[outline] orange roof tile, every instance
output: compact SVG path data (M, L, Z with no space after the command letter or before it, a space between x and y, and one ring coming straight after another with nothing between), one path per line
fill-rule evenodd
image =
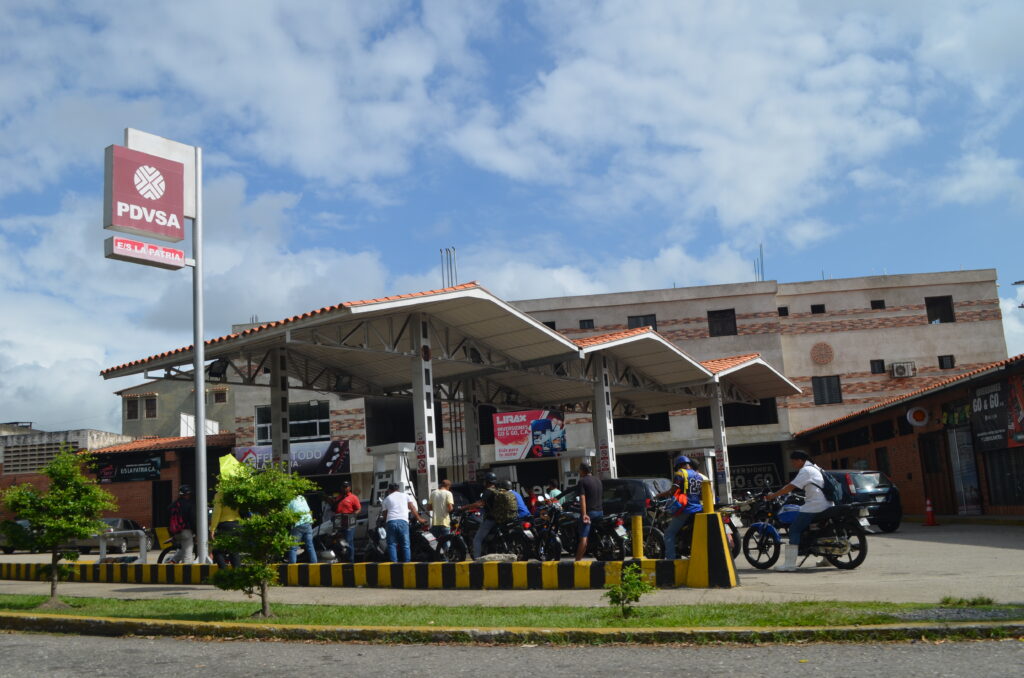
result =
M186 449L195 447L195 436L175 437L146 438L97 449L90 452L94 454L121 453ZM206 440L208 447L234 447L236 437L234 433L220 433L218 434L207 434Z
M479 288L479 283L474 281L453 286L432 290L373 299L344 302L335 305L324 307L282 320L266 323L259 326L213 339L204 342L204 346L210 346L243 336L248 336L263 330L280 326L333 311L340 309L406 299L431 296L444 293ZM139 366L152 361L193 350L195 344L165 352L102 370L101 375L129 367Z
M653 328L648 326L638 328L577 339L572 339L573 343L582 348L585 348L645 334L654 332Z
M717 373L755 359L760 358L760 353L747 354L736 356L719 358L702 361L699 363L713 373Z
M806 435L856 418L933 392L938 391L957 383L1012 364L1024 360L1024 353L1004 360L991 363L962 374L954 376L939 382L902 395L883 400L869 407L854 412L793 434L794 438Z

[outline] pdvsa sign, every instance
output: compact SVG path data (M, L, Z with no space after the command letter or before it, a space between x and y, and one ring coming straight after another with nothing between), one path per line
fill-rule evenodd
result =
M119 260L173 270L178 270L185 266L184 251L176 249L116 236L105 239L105 258Z
M182 163L119 146L113 145L105 148L104 228L126 233L151 237L170 242L178 242L184 238L184 167Z

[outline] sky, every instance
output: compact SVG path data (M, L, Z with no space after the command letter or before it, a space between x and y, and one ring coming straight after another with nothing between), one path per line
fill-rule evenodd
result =
M1009 354L1024 353L1024 298L1021 221L1024 215L1023 4L1017 0L944 2L569 1L331 2L179 0L173 3L3 1L0 10L0 421L30 421L42 429L121 429L117 391L142 379L102 380L101 369L192 343L192 275L103 258L103 150L131 127L204 148L205 337L226 335L233 323L275 320L338 302L442 287L441 249L456 248L459 282L476 280L502 298L515 299L751 281L760 246L766 279L790 282L871 275L996 268Z

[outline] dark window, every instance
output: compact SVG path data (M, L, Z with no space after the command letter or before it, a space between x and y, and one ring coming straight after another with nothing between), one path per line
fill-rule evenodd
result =
M836 441L835 437L829 437L823 440L824 452L836 452Z
M886 447L877 447L875 451L876 468L884 474L887 475L891 475L888 452Z
M556 328L556 322L554 321L543 321L543 324L550 328L550 329L555 330Z
M811 304L811 314L823 314L826 312L824 304Z
M227 393L223 391L214 392L214 403L227 403Z
M1024 475L1024 455L1019 454L1019 447L1003 450L995 450L985 453L983 457L986 468L991 505L999 505L1018 506L1024 503L1024 483L1019 482Z
M579 322L579 329L594 329L594 319L581 319Z
M955 359L954 355L939 355L938 358L938 364L941 369L953 369L955 366Z
M289 403L288 424L289 440L296 442L307 441L330 440L330 417L329 404L328 400L318 401L297 402ZM271 406L265 405L256 407L256 444L270 444L272 439Z
M842 403L842 396L841 385L839 376L827 376L825 377L812 377L812 384L815 405Z
M131 420L135 420L139 419L139 400L135 398L126 400L126 419Z
M885 361L882 359L871 359L870 362L870 370L872 374L884 374L886 370L885 369Z
M890 439L895 436L895 431L892 419L886 419L872 424L871 429L872 440L878 442Z
M726 427L737 427L770 424L778 423L777 405L775 398L762 398L758 405L753 405L738 403L728 403L723 406ZM712 429L712 424L710 407L697 407L698 429Z
M778 307L778 315L781 317L787 317L789 314L789 310L787 306L782 306Z
M867 426L841 433L837 437L837 442L839 450L843 450L867 444L870 442L869 434L869 430Z
M904 416L899 416L896 418L898 434L901 436L910 434L914 432L914 428Z
M870 308L874 310L883 310L887 307L884 299L877 299L875 300L871 300L870 304Z
M955 316L953 306L952 296L943 296L939 297L925 297L928 322L932 324L948 323L955 322Z
M628 329L638 328L648 326L657 331L657 323L655 314L648 315L628 316L627 321Z
M145 419L153 419L157 418L157 399L154 397L145 398Z
M480 444L494 444L495 440L494 435L493 414L497 412L497 408L489 405L478 405L478 416L480 436Z
M734 309L708 311L707 316L709 335L712 337L737 335L737 329L735 311Z
M669 416L667 412L649 414L646 419L632 418L617 418L613 419L614 434L618 435L660 432L670 431L670 423Z

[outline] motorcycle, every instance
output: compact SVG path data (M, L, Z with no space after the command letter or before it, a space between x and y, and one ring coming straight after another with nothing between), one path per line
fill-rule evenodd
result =
M562 555L563 547L559 532L562 512L560 504L556 501L538 503L537 513L534 517L533 526L536 535L534 556L539 560L544 561L560 560Z
M497 523L484 540L482 551L482 555L491 554L513 554L517 560L524 561L529 559L535 552L535 536L531 519L521 520L517 518L507 523ZM464 539L463 544L472 544L482 522L482 518L479 513L466 513L462 512L460 520L460 536Z
M821 512L802 534L799 555L802 559L798 564L802 564L808 557L822 557L830 564L840 569L854 569L863 563L868 553L867 534L868 523L867 510L863 504L839 504ZM780 557L782 540L781 531L788 528L796 518L801 503L782 497L767 501L763 495L756 510L764 512L765 520L750 525L743 539L743 552L746 559L754 568L767 569L773 566Z
M626 525L630 518L626 513L605 515L593 521L587 547L587 554L601 561L622 560L631 553L631 543ZM580 516L578 503L562 512L559 521L559 535L565 550L571 554L575 553L579 538L578 533Z
M644 525L644 557L649 558L663 558L665 553L664 533L673 516L669 515L665 509L669 500L663 499L650 502L649 513L651 525ZM739 533L740 519L734 520L735 507L731 505L716 505L716 511L721 515L731 555L734 561L741 551L741 541ZM692 519L678 533L676 539L676 557L689 557L691 552L693 524Z

